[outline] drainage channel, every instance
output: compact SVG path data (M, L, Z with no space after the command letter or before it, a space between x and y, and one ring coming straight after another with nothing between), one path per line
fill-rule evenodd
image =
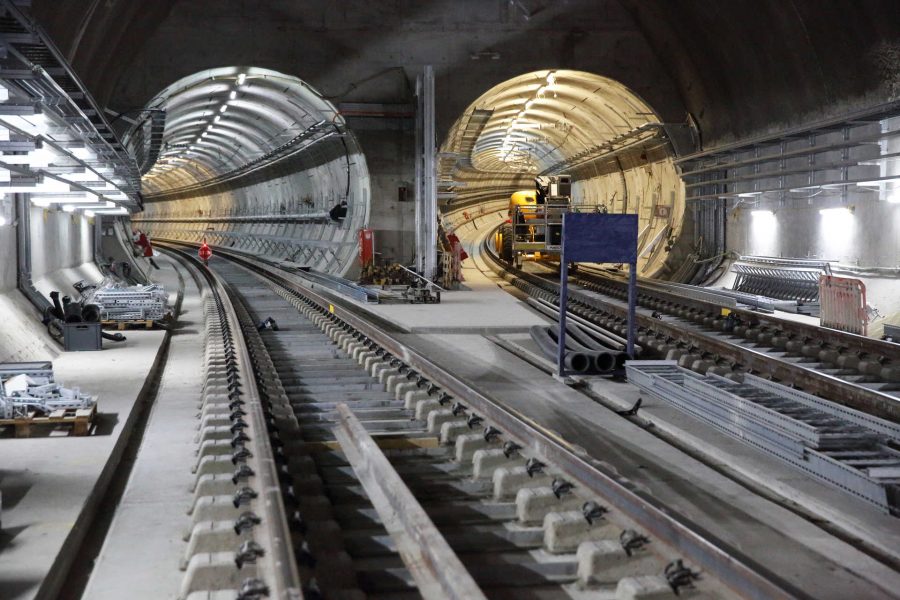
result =
M255 382L269 408L268 426L293 552L306 597L349 598L479 597L502 598L787 597L804 595L730 549L694 530L651 500L636 497L627 487L490 402L478 393L345 312L332 315L323 299L282 282L276 274L263 277L232 263L219 260L213 270L227 288L253 361ZM236 434L230 439L237 456L249 441ZM252 489L243 492L249 508L259 506ZM483 596L447 590L464 590L471 582ZM231 511L235 532L245 514ZM241 483L242 467L229 479ZM243 497L228 496L237 509Z

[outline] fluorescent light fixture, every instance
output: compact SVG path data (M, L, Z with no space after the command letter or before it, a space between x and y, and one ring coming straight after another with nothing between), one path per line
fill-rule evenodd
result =
M739 193L738 192L737 197L747 198L745 197L754 197L759 195L763 192L747 192Z
M774 217L774 212L770 210L753 210L751 214L755 217L763 218Z
M850 208L846 207L839 207L835 208L820 209L819 211L820 215L831 217L851 216L853 213Z
M36 196L31 199L32 203L51 204L57 203L62 204L98 203L100 199L96 196L83 193L79 194L54 196Z
M72 155L79 159L83 161L91 161L96 159L96 154L89 149L85 147L79 148L73 148L69 150Z
M10 194L17 193L66 193L71 190L68 184L55 180L51 180L46 182L30 186L20 186L16 185L4 186L0 186L0 193Z
M11 127L25 132L34 135L45 133L47 129L48 121L44 114L38 112L30 115L4 115L0 114L0 122Z
M220 113L224 113L227 111L228 107L228 105L227 104L223 104L220 108L219 111Z
M95 215L95 213L91 210L85 209L83 212L85 216L90 217L94 217Z
M244 84L246 79L246 73L242 73L238 75L236 84L239 86Z
M218 123L221 119L221 117L222 116L218 115L214 118L214 123ZM214 129L210 126L209 130L211 131Z
M233 90L232 90L229 95L229 99L232 100L233 100L236 98L237 94L237 92Z
M68 213L70 213L74 212L76 206L69 204L62 206L62 210Z
M556 82L556 77L554 72L550 72L547 76L547 85L550 86L554 85Z
M900 180L900 176L895 177L887 177L883 179L870 181L856 182L856 186L875 187L880 187L885 186L890 183L894 183Z

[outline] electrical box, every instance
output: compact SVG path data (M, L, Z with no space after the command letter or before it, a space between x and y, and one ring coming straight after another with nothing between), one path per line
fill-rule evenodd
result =
M63 325L64 339L64 349L67 351L98 351L102 349L102 332L101 323L66 323Z

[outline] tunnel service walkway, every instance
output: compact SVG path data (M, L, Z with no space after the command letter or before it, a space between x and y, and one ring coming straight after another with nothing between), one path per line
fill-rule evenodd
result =
M134 600L151 600L177 597L182 577L177 565L185 546L182 537L190 522L184 510L190 503L193 475L188 467L196 459L194 439L197 435L197 422L193 417L197 414L202 382L200 376L204 352L204 330L202 300L194 281L186 278L178 331L171 339L165 368L160 375L160 383L140 448L131 474L82 598L96 600L130 598Z
M105 342L102 352L65 352L53 362L57 380L67 387L80 387L82 391L98 396L99 419L95 432L87 437L37 437L25 439L0 438L0 490L3 494L2 530L0 534L0 598L7 600L26 600L37 597L55 597L55 592L68 581L66 573L78 556L80 545L92 526L91 522L119 463L137 421L145 383L162 354L165 331L127 331L127 341L122 343ZM179 280L170 263L158 272L158 280L172 290L179 290Z

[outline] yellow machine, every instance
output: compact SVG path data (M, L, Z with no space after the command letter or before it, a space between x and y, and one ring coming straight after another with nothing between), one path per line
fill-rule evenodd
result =
M541 176L535 179L535 189L514 192L510 197L508 213L510 219L498 228L494 241L496 251L502 260L516 267L524 260L558 259L561 248L561 237L562 215L570 210L571 177L567 175Z

